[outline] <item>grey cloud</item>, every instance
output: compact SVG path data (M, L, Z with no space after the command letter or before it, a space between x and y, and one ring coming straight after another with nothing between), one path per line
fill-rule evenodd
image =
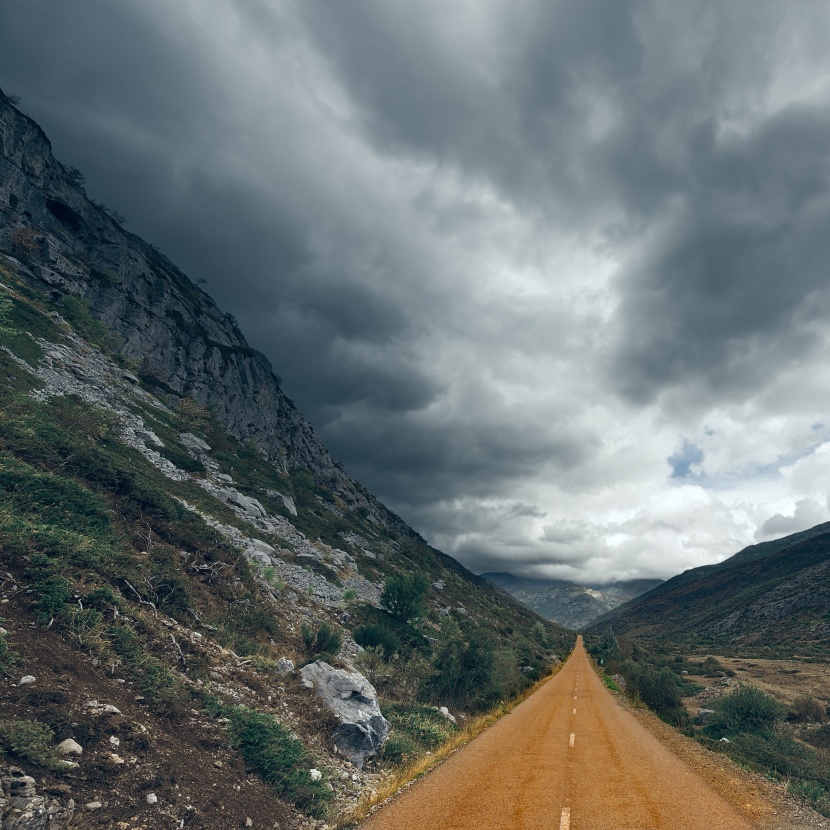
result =
M700 145L696 167L696 190L689 193L666 230L622 278L624 299L617 318L617 340L610 365L623 393L638 401L648 401L667 388L688 385L708 396L713 394L738 399L750 393L772 373L793 365L816 347L818 341L812 323L826 314L829 295L826 269L830 248L826 229L830 220L830 117L827 112L803 107L787 109L746 137L719 143L708 130Z
M792 515L786 516L778 512L763 523L756 533L756 539L760 541L777 538L797 532L825 521L826 517L826 507L810 499L801 499L796 504Z
M286 0L205 0L197 4L168 4L160 0L5 0L0 7L0 86L16 93L53 139L58 157L86 172L89 193L132 218L130 228L158 245L238 317L251 344L267 353L291 394L347 468L425 534L473 566L564 575L621 571L623 558L645 572L665 554L605 549L597 535L620 528L592 512L598 499L610 513L629 508L627 482L650 473L655 488L666 487L666 457L681 472L697 459L692 449L671 456L676 435L700 435L694 414L762 393L783 370L800 376L808 400L829 310L830 122L825 103L778 106L772 99L787 92L782 73L805 58L813 62L805 89L827 75L823 9L814 5L792 10L774 0L696 1L671 7L647 0L491 0L476 3ZM616 279L599 279L569 261L577 249L616 266ZM682 536L687 508L676 523L645 517L629 532ZM763 534L810 517L799 511L761 523ZM706 460L724 438L709 435Z

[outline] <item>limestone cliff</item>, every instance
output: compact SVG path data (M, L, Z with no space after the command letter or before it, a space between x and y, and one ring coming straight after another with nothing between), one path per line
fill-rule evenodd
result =
M0 247L25 262L57 300L68 293L82 298L117 340L123 357L135 360L142 375L173 395L191 397L211 408L234 438L253 440L279 469L307 468L319 479L336 479L358 499L364 499L336 464L309 424L284 393L266 357L249 347L231 315L222 313L213 300L154 247L124 229L106 209L92 202L84 193L81 174L55 160L49 140L37 124L15 108L0 91ZM381 515L376 503L365 505Z

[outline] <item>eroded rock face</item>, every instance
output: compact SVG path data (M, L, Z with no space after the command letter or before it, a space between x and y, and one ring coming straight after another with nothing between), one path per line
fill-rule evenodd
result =
M314 689L316 695L326 707L341 721L333 734L334 742L339 752L358 768L362 768L366 758L373 756L380 750L387 739L390 727L380 710L375 689L363 675L357 672L348 672L334 668L324 661L318 661L303 667L300 671L304 685Z
M88 198L76 176L53 157L49 140L37 124L21 112L0 92L0 251L11 253L26 269L21 275L33 281L59 304L66 295L81 297L120 345L123 357L140 361L140 368L127 374L131 383L143 380L169 396L190 396L214 411L223 427L239 441L252 440L271 464L284 473L297 468L310 470L317 479L338 483L334 487L348 493L355 506L367 509L367 518L383 527L405 525L335 464L320 438L284 392L266 357L249 347L232 316L222 313L213 300L155 248L123 228ZM286 495L282 503L293 516L297 505ZM255 514L258 504L245 504Z
M38 793L35 779L14 766L0 772L0 829L5 830L66 830L74 816L75 808L74 802L71 798L62 800Z

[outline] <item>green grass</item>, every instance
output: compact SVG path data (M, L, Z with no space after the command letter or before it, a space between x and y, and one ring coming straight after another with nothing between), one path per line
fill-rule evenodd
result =
M54 739L54 732L47 726L32 720L0 720L0 744L4 751L16 757L53 771L57 771L67 768L61 760L53 743Z
M320 818L325 816L333 795L326 785L326 775L319 781L313 781L310 776L310 768L322 769L322 765L288 729L270 714L256 711L243 706L221 708L221 714L229 719L228 727L232 743L240 752L249 770L259 775L281 797L313 816Z
M603 674L602 677L605 684L607 688L613 691L621 692L621 690L617 683L607 674Z
M393 765L408 764L428 751L433 751L448 741L450 737L458 731L458 727L438 712L434 707L422 705L398 703L383 705L383 713L391 725L390 735L381 753L381 759Z

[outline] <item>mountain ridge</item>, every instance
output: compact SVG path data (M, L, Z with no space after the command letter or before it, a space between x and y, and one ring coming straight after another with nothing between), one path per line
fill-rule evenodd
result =
M597 632L610 627L616 632L633 636L694 640L701 644L759 654L796 648L807 654L825 654L830 630L830 522L779 539L745 548L718 564L689 570L609 612L593 622L589 630Z
M656 587L663 580L642 579L622 581L605 585L581 585L564 580L529 578L517 577L507 572L488 572L480 575L504 590L542 616L568 628L579 630L589 625L593 620L624 602Z

